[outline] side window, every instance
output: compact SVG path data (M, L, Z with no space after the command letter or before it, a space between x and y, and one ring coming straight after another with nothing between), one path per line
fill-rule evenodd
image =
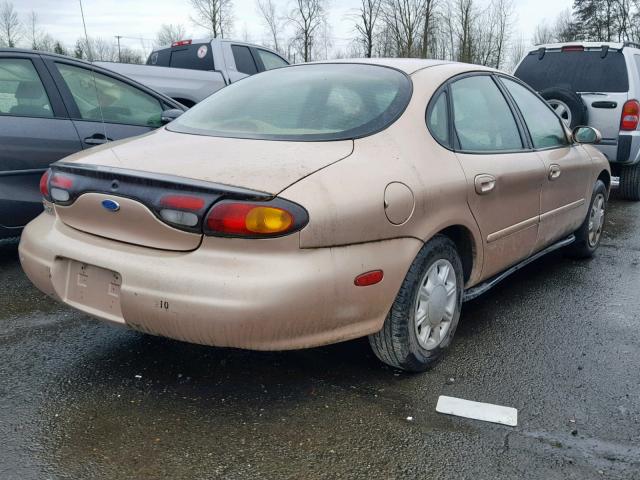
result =
M462 150L471 151L500 151L519 150L523 148L522 142L516 122L506 100L490 76L484 75L478 75L461 79L451 84L451 91L453 107L454 124Z
M449 120L447 100L447 93L442 91L428 112L427 124L431 133L436 140L442 144L447 145L449 144Z
M534 148L548 148L567 145L568 143L561 121L544 102L526 88L518 83L506 78L502 77L501 80L514 99L520 110L526 123L531 136Z
M8 115L38 117L53 117L53 112L47 94L39 76L31 60L25 59L2 58L0 62L0 115Z
M244 46L236 45L232 45L231 47L236 65L237 70L242 73L250 75L256 74L258 70L252 55L248 47Z
M154 127L161 127L161 114L163 110L160 101L145 92L118 80L85 68L73 66L61 63L55 63L70 91L80 112L81 119L117 123Z
M277 55L265 50L257 49L258 54L265 67L265 70L269 70L283 67L289 65L286 61Z

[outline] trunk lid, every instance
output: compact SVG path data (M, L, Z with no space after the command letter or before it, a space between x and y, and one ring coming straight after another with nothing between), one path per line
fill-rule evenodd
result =
M284 142L220 138L174 133L161 130L140 138L116 142L73 155L53 165L49 181L50 193L63 196L54 199L56 212L62 222L76 229L99 236L136 245L175 251L191 251L201 243L203 221L212 205L220 199L265 200L272 198L296 181L350 155L353 149L353 141L323 142ZM167 197L173 201L186 198L188 203L197 200L197 207L167 207ZM195 219L189 224L174 223L175 211ZM166 214L167 209L173 212L173 217Z

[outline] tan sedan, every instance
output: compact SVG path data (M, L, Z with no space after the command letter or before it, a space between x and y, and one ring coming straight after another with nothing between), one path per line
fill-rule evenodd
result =
M576 256L591 256L599 244L610 183L609 165L601 153L585 143L598 142L599 133L588 127L569 132L545 102L517 79L483 67L434 61L400 59L310 64L283 68L247 78L216 93L162 129L138 138L113 143L71 156L53 165L40 182L46 211L25 228L19 252L25 272L37 287L58 300L100 319L140 331L206 345L271 350L305 348L368 335L374 352L383 362L410 371L424 370L439 358L454 336L463 301L477 296L528 261L562 246Z

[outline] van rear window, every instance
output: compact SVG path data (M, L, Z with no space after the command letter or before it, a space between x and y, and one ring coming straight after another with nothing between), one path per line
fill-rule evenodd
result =
M213 57L210 44L206 43L200 43L185 46L173 47L160 50L152 53L148 59L147 64L168 67L198 70L214 70L214 66Z
M541 60L536 50L525 57L515 72L515 76L527 83L533 88L538 91L553 87L563 88L576 92L627 92L629 87L626 64L623 54L618 51L611 51L602 59L602 50L589 50L583 51L551 52L547 51Z

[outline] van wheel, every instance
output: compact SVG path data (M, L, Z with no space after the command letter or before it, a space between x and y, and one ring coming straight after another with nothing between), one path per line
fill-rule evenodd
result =
M622 199L636 201L640 200L640 163L634 165L622 167L620 173L620 182L619 193Z
M451 342L458 324L462 302L464 280L461 260L456 250L455 244L446 236L438 235L424 245L411 265L395 300L381 330L369 337L370 344L376 356L383 362L393 367L412 372L421 372L433 365L442 355Z
M568 247L568 253L575 258L588 258L592 257L599 246L605 222L605 217L607 202L607 190L605 184L599 179L594 187L586 218L578 230L574 234L577 240Z

